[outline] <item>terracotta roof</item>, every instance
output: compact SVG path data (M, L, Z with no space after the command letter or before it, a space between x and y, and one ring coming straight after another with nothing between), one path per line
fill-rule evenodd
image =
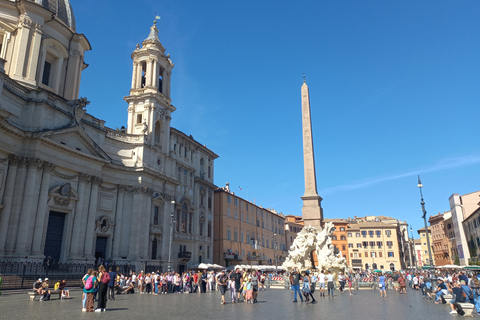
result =
M345 219L337 218L333 218L335 219L324 219L325 222L342 223L349 223L349 221Z
M351 223L347 225L347 230L350 231L360 230L360 228L359 228L357 223Z
M383 222L359 222L358 224L360 228L393 228L397 227L395 225Z

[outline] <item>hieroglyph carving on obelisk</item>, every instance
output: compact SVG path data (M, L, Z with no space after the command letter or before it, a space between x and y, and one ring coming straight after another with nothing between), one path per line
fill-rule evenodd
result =
M315 165L311 119L309 92L305 79L301 88L302 102L302 118L303 140L304 164L305 192L302 198L303 201L302 214L305 226L311 225L316 227L321 226L323 218L323 212L320 204L322 199L317 193Z

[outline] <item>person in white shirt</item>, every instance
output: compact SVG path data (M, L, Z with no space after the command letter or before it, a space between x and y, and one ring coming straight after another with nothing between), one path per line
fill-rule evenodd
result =
M320 292L320 296L325 296L325 281L326 277L323 270L321 270L320 274L318 276L319 288Z

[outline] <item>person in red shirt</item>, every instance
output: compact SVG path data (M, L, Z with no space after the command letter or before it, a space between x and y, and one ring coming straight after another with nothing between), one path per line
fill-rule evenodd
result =
M193 293L197 292L198 288L198 274L196 273L195 272L193 276L194 282L194 286Z

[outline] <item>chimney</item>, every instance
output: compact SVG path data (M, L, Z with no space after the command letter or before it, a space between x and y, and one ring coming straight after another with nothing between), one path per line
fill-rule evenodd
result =
M226 186L226 190L229 191L230 191L229 187L229 183L227 181Z

